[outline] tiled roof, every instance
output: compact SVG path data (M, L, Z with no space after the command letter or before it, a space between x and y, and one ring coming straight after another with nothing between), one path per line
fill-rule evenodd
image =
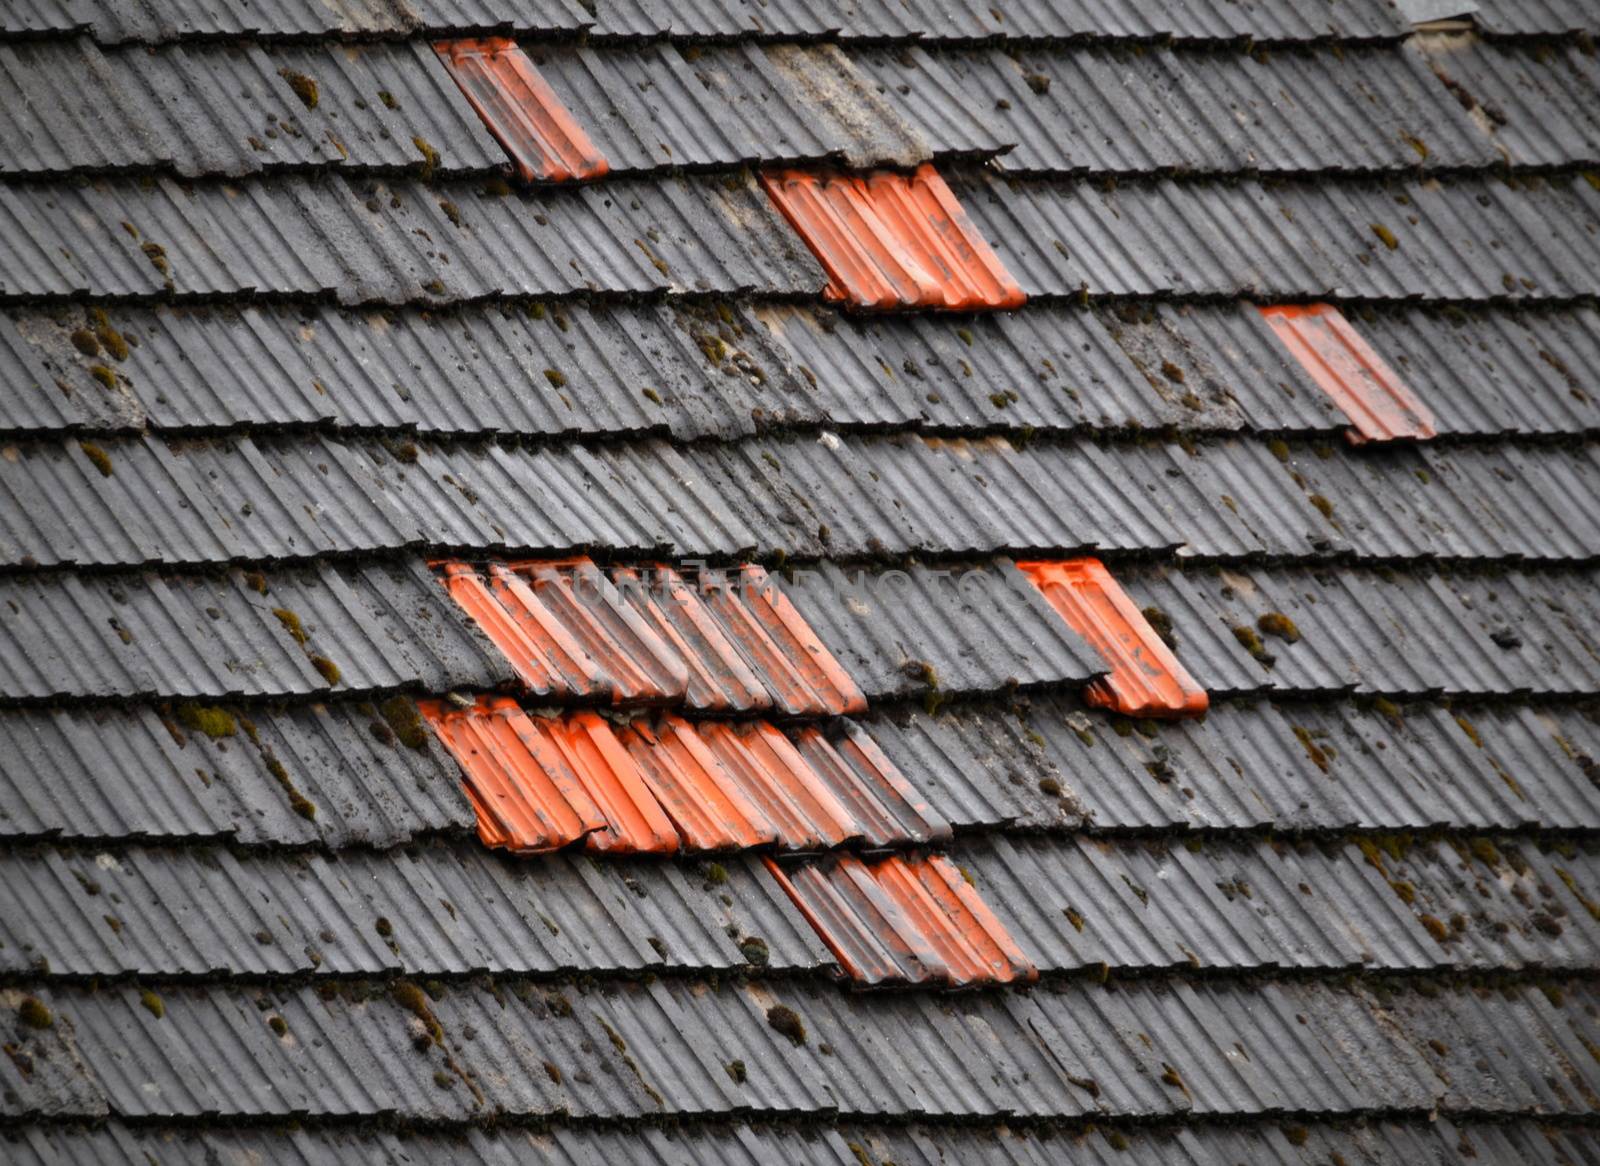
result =
M1600 1160L1600 312L1600 6L1586 0L257 0L17 0L0 8L0 1161L968 1164L1574 1162Z

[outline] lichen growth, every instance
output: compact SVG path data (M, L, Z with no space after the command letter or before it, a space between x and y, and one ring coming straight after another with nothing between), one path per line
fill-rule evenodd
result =
M423 181L429 181L434 177L441 163L441 156L438 150L426 140L420 136L413 136L412 141L414 146L421 155L423 160L420 168L419 175Z
M1234 638L1250 655L1265 667L1270 668L1275 665L1275 658L1265 647L1255 629L1239 624L1231 629Z
M766 1015L767 1022L773 1030L786 1037L797 1047L806 1044L807 1035L804 1023L796 1012L788 1006L779 1004L768 1009Z
M192 702L182 702L177 705L174 711L177 720L185 728L192 732L202 733L212 739L232 738L237 733L237 721L234 715L226 709L218 706L207 706Z
M1281 612L1271 611L1260 616L1257 621L1257 628L1263 635L1269 635L1289 643L1299 642L1301 636L1297 626L1291 618Z
M392 985L391 994L396 1003L420 1020L432 1044L443 1047L444 1042L444 1031L432 1009L428 996L419 986L409 980L401 980Z
M317 812L316 805L303 795L294 784L285 766L276 757L269 748L262 751L264 763L269 773L279 784L288 798L292 810L299 816L309 821L314 820Z
M1177 641L1174 633L1172 619L1163 609L1155 605L1148 605L1142 609L1141 614L1154 632L1169 648L1176 649Z
M752 966L763 967L768 964L770 955L767 943L759 937L749 936L741 940L739 944L740 950L746 962Z
M1312 731L1302 726L1293 726L1292 731L1313 763L1324 773L1330 772L1330 757L1326 750L1318 744Z
M307 641L307 634L298 614L289 609L280 607L272 609L272 613L297 644L304 645Z
M320 97L318 84L314 79L304 74L284 67L279 69L279 74L309 111L317 108Z
M97 445L86 441L79 441L79 449L102 477L110 478L114 472L113 464L110 456L104 449Z

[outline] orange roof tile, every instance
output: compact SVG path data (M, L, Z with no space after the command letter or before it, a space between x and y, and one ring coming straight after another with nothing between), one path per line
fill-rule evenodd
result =
M559 718L530 716L509 698L491 697L462 710L434 701L419 702L419 709L466 774L466 790L478 816L480 837L486 845L527 853L559 848L583 838L588 849L622 853L669 853L678 850L680 837L655 799L633 760L604 718L590 711Z
M642 571L632 568L613 568L611 574L620 594L642 614L655 632L685 659L688 673L686 704L693 709L705 711L760 711L771 707L772 701L760 677L738 650L714 615L707 609L696 588L671 567L660 565Z
M656 703L682 698L687 686L687 666L679 653L661 640L639 613L622 601L608 579L589 560L580 558L536 563L490 564L482 574L465 563L449 562L438 565L448 591L506 656L527 690L535 694L609 700L615 703Z
M672 569L614 569L612 582L588 558L489 565L482 573L459 561L437 564L449 592L505 654L527 689L535 694L609 700L616 704L682 703L697 710L752 712L771 710L796 717L865 712L866 698L773 580L759 566L703 573L692 585Z
M524 181L592 179L605 175L610 170L606 160L516 42L505 37L438 41L434 49L492 135L501 143Z
M707 608L716 615L723 629L761 680L777 710L790 715L839 715L864 712L868 704L859 687L822 643L780 587L759 566L751 565L730 572L703 572L698 585Z
M807 726L795 733L797 751L850 813L856 831L868 845L881 846L909 842L924 843L951 838L952 826L934 811L862 727L846 720L829 727Z
M1036 980L1038 971L958 869L942 856L906 859L895 855L869 864L851 855L838 855L785 870L769 857L767 867L855 982L872 985L890 982L940 982L959 986Z
M1191 677L1099 559L1081 558L1072 560L1021 562L1016 564L1043 593L1057 613L1109 663L1111 672L1087 686L1084 697L1090 703L1133 716L1166 717L1194 716L1206 712L1209 703L1207 694Z
M529 581L539 604L600 664L606 676L601 688L616 703L658 702L682 699L688 687L688 667L682 655L657 635L646 619L623 600L610 580L588 558L510 562L509 571Z
M546 726L528 717L512 699L487 697L468 709L454 709L439 701L418 701L419 710L465 773L465 789L477 815L480 837L485 845L527 853L560 848L608 825L604 814L554 742Z
M1327 303L1303 305L1282 305L1259 308L1276 335L1353 424L1347 436L1354 444L1403 438L1426 439L1435 436L1433 416L1398 375L1350 324L1339 309Z
M605 818L605 826L586 835L585 846L590 850L621 853L671 853L678 850L680 839L671 819L659 804L634 759L618 739L610 723L594 712L582 712L548 722L551 734Z
M637 721L621 730L619 734L656 798L679 831L687 848L703 850L739 849L771 844L779 839L778 828L702 738L695 726L679 717L667 715L655 727Z
M851 813L781 732L766 722L737 726L722 722L705 722L697 727L703 741L775 828L780 843L795 850L831 847L860 837L860 829Z
M934 308L965 310L1021 307L1027 297L966 215L955 196L931 164L923 164L912 176L886 171L863 176L820 175L798 170L764 173L761 181L772 199L821 262L831 278L825 296L872 308Z

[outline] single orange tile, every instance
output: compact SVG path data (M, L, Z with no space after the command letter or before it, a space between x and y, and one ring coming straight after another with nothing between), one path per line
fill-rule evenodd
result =
M444 65L493 136L501 143L523 181L561 181L602 178L609 170L608 163L545 79L513 40L496 37L439 41L433 46Z
M638 766L606 720L594 712L582 712L549 722L552 736L594 802L599 806L607 824L585 836L585 847L599 852L673 854L679 847L679 835L665 810L658 804Z
M952 981L959 984L1037 980L1037 971L960 870L944 856L935 855L923 860L888 859L874 867L875 876L915 919L932 952L949 969Z
M1269 306L1258 309L1279 339L1355 427L1346 434L1353 443L1406 439L1427 439L1436 436L1432 414L1398 375L1353 327L1338 308L1324 303Z
M1037 586L1059 615L1103 657L1111 671L1093 682L1084 690L1087 702L1132 716L1185 717L1203 714L1210 704L1206 692L1195 682L1102 563L1093 557L1068 560L1025 562L1015 564Z
M931 308L973 310L1020 307L1027 298L973 224L934 166L926 163L910 175L886 171L865 175L821 175L799 170L763 173L763 187L830 274L826 296L870 308Z

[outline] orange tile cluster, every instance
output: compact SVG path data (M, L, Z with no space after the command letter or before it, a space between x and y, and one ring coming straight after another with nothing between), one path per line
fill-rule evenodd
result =
M605 573L588 558L490 564L483 572L459 561L438 564L448 591L507 656L529 694L623 705L680 703L695 711L824 716L866 711L866 697L822 644L780 588L757 566L703 573L691 587L673 567L624 568Z
M1436 436L1432 415L1390 365L1367 343L1338 308L1324 303L1304 305L1279 305L1259 308L1261 313L1278 338L1340 410L1351 420L1353 427L1345 434L1353 444L1409 439L1423 440Z
M626 854L729 850L776 844L787 849L808 850L858 843L874 846L948 839L951 826L932 812L897 769L860 730L847 729L838 741L811 725L787 734L768 722L690 721L672 714L617 724L594 710L532 716L511 698L490 697L469 708L453 708L440 701L421 702L422 712L463 768L484 844L525 854L548 850L581 841L591 851Z
M796 170L763 174L762 183L771 198L821 262L831 279L824 296L861 307L971 310L1019 308L1026 300L1024 293L970 221L952 191L930 163L908 175L885 171L863 175L822 175Z
M1135 717L1181 717L1203 715L1209 703L1207 694L1190 676L1141 611L1098 559L1086 557L1067 560L1018 562L1018 566L1042 592L1056 612L1112 666L1107 675L1089 684L1084 694L1087 703Z
M763 846L789 852L936 844L951 839L951 825L933 811L865 730L849 720L779 726L750 716L832 717L865 711L865 697L775 583L757 566L699 573L691 579L670 566L600 568L587 557L474 565L451 561L434 564L441 582L508 659L530 697L591 705L541 713L507 696L419 702L422 714L461 767L484 844L522 854L573 846L613 855L731 851ZM827 861L828 879L819 883L808 858L790 873L769 869L852 977L864 983L935 980L956 984L996 982L1033 974L1031 967L971 888L941 859L888 859L869 866L841 856ZM866 898L824 900L823 889L858 869L876 890ZM677 711L744 714L744 720L687 719ZM845 922L847 902L876 913Z

